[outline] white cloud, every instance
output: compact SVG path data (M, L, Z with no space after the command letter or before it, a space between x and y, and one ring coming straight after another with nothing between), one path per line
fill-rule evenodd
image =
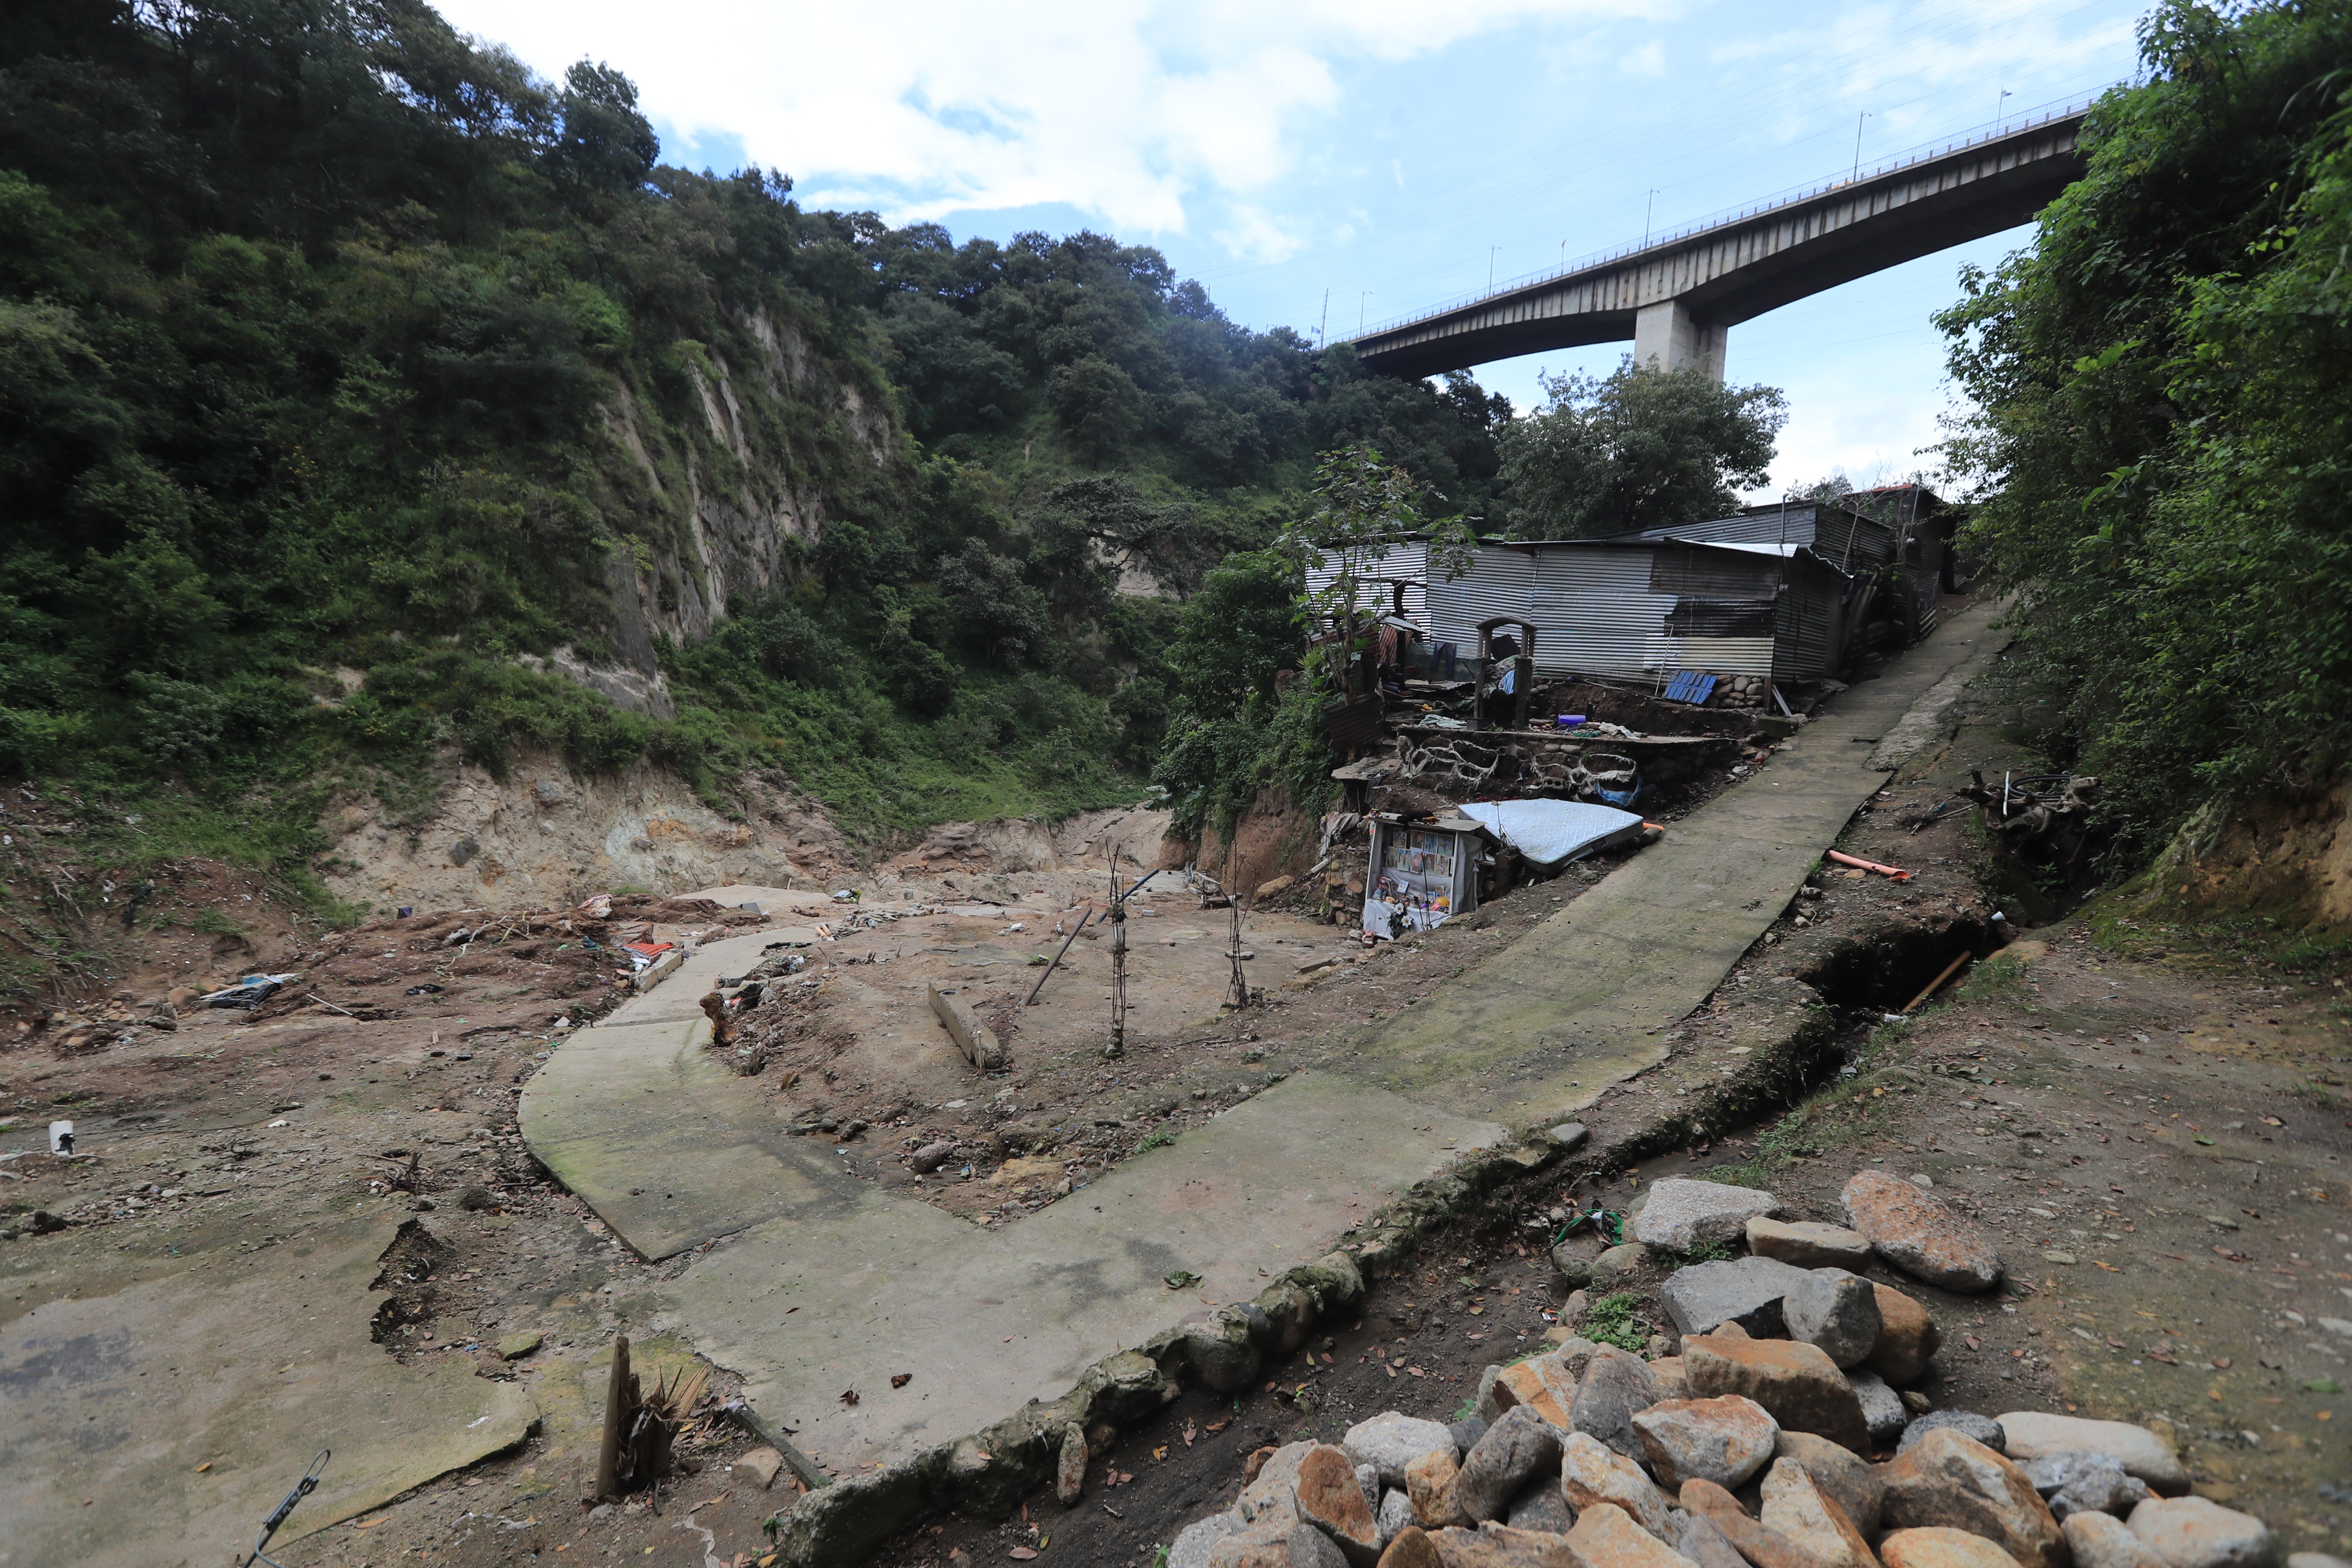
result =
M1188 205L1205 195L1245 201L1296 169L1304 125L1340 109L1339 69L1352 60L1401 61L1530 18L1617 16L1657 8L1653 0L1466 0L1438 6L1410 0L1218 0L1180 6L1166 0L1038 0L1013 8L924 0L891 5L765 5L757 0L675 0L655 15L619 0L443 0L454 25L510 47L545 75L583 56L608 60L637 81L645 111L686 137L733 136L754 162L792 172L814 203L879 208L898 221L952 212L1064 203L1098 216L1115 230L1170 234L1188 229ZM1225 225L1241 253L1267 258L1286 254L1261 214Z
M1622 56L1618 68L1627 75L1649 78L1662 77L1666 69L1663 44L1654 39Z

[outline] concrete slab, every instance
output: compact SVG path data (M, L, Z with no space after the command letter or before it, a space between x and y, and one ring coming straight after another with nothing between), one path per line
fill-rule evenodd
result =
M46 1302L0 1328L0 1428L9 1432L9 1463L0 1470L0 1564L143 1568L226 1561L249 1547L259 1525L322 1447L334 1451L318 1491L299 1506L276 1540L283 1544L376 1507L424 1482L520 1441L539 1413L523 1385L476 1378L470 1359L453 1354L405 1368L371 1340L372 1282L399 1223L389 1211L314 1231L241 1262L235 1279L217 1279L202 1265L87 1297Z
M1706 998L1734 962L1765 932L1854 812L1885 780L1862 742L1876 743L1924 700L1941 713L1952 690L1995 656L1990 605L1956 614L1937 635L1871 681L1850 690L1751 779L1668 829L1664 838L1467 976L1360 1035L1343 1067L1383 1087L1524 1128L1549 1123L1588 1105L1611 1083L1664 1059L1669 1031Z
M799 1428L801 1443L838 1469L908 1453L999 1420L1028 1399L1058 1397L1089 1364L1212 1302L1246 1299L1260 1278L1326 1252L1353 1222L1473 1150L1503 1142L1507 1125L1546 1124L1665 1055L1667 1035L1766 929L1859 805L1884 781L1856 741L1874 743L1956 666L1990 657L1989 610L1967 611L1811 725L1758 777L1710 804L1573 905L1460 981L1345 1045L1329 1070L1299 1074L1005 1231L992 1233L831 1169L827 1143L782 1136L781 1118L701 1051L700 992L768 937L736 938L699 951L665 985L566 1043L524 1093L523 1128L541 1155L638 1250L661 1258L715 1239L712 1249L663 1290L664 1311L707 1355L744 1376L752 1403ZM1180 1268L1205 1277L1192 1291L1170 1291L1163 1278Z
M1280 1084L1004 1232L989 1233L935 1208L845 1180L850 1201L811 1207L723 1243L663 1292L664 1306L711 1359L741 1373L755 1407L790 1414L801 1446L839 1468L943 1442L1001 1418L1028 1400L1058 1397L1087 1366L1211 1303L1248 1300L1271 1274L1328 1251L1346 1228L1402 1189L1502 1137L1501 1128L1443 1113L1330 1074L1306 1074ZM1171 1291L1164 1277L1180 1269L1202 1275L1200 1286ZM913 1372L906 1388L892 1390L890 1376ZM861 1395L854 1408L837 1399L848 1388Z

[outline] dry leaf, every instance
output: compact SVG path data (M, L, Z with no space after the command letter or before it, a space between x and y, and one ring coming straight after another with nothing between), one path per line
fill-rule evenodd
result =
M891 1376L890 1384L893 1389L902 1388L911 1382L912 1373L902 1373Z
M859 1402L859 1395L854 1388L843 1392L838 1397L840 1403L846 1406L856 1406Z

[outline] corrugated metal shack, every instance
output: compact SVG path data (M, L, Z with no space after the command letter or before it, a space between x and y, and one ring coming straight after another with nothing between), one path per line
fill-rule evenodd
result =
M1658 681L1681 669L1757 676L1785 682L1831 676L1843 654L1849 576L1803 545L1771 542L1714 543L1669 539L1617 539L1545 542L1482 541L1462 576L1420 583L1422 613L1405 616L1433 644L1453 643L1465 658L1475 651L1479 624L1507 616L1537 627L1535 662L1538 674ZM1382 596L1365 607L1387 610L1392 600ZM1381 566L1401 569L1404 560L1390 556ZM1337 573L1328 563L1324 584Z

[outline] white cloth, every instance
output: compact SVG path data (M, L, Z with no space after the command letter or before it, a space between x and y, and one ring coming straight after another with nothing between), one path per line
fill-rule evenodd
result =
M1472 803L1456 807L1461 815L1483 824L1532 865L1547 868L1585 856L1639 831L1643 820L1638 815L1599 805L1552 799Z

